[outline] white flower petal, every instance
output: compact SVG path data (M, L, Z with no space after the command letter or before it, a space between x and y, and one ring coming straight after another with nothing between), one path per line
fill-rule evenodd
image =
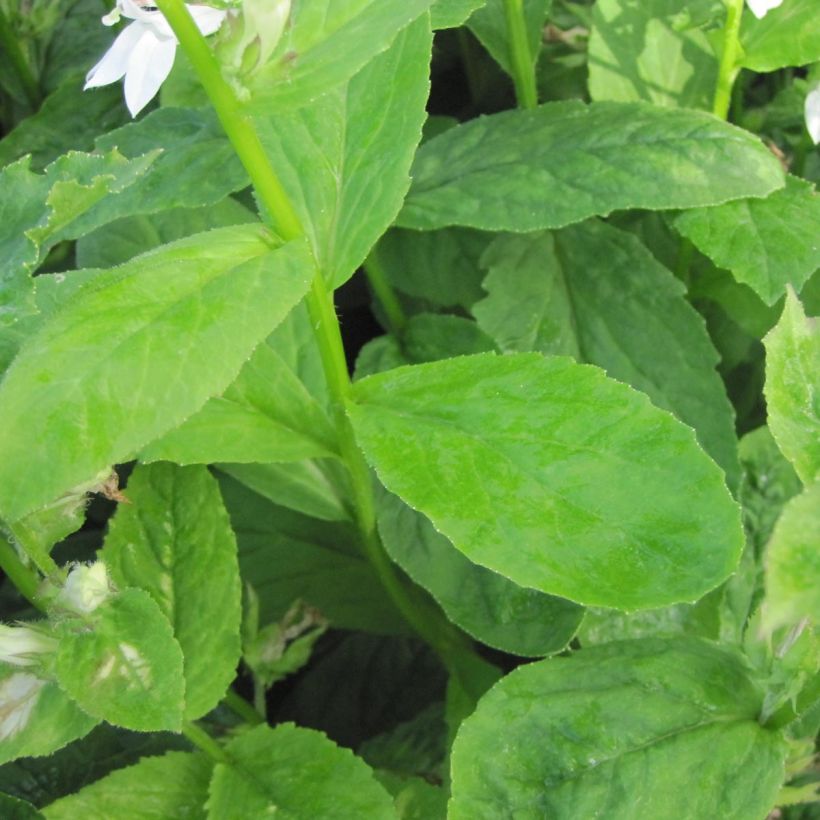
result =
M144 34L147 29L139 22L131 24L120 33L110 48L98 63L87 74L84 89L100 87L116 82L126 74L131 56L133 50Z
M220 27L226 15L226 11L202 5L186 5L200 31L205 37L216 32Z
M132 116L136 116L156 95L170 72L173 65L177 44L175 40L158 38L153 32L148 32L146 37L137 44L131 55L125 79L124 87L126 104Z
M757 18L762 19L771 10L778 7L782 4L783 0L746 0L750 9Z
M814 144L820 143L820 86L817 86L808 94L805 100L804 110L806 126Z
M34 676L24 673L16 673L0 682L0 742L17 734L27 725L32 711L39 697L40 691L45 685L45 681L41 680Z

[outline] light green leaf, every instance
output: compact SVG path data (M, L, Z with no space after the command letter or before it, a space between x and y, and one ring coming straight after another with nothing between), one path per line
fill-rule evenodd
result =
M481 259L490 272L484 284L489 296L472 309L481 327L493 337L504 351L530 351L569 355L605 369L610 376L646 393L658 407L672 411L679 419L695 429L704 448L727 473L729 487L736 487L739 477L733 410L716 369L719 359L698 313L687 303L684 287L635 237L599 221L591 221L551 234L499 237Z
M820 477L820 328L816 319L806 317L799 300L789 288L781 319L764 339L766 350L766 376L765 391L770 429L781 450L792 464L801 480L807 485Z
M398 33L426 12L434 0L296 0L292 5L290 23L276 50L264 68L254 75L250 88L251 96L250 106L255 113L278 116L287 108L298 108L347 81L374 57L387 49Z
M710 109L717 79L718 61L705 33L698 28L681 25L681 18L690 4L684 0L600 0L593 7L593 26L589 42L589 87L592 100L645 101L664 106Z
M23 669L2 664L0 668L0 764L22 757L49 755L73 741L86 735L99 722L79 708L54 682L43 680Z
M726 820L762 820L773 806L784 775L786 744L780 733L764 729L757 721L764 698L738 654L705 642L689 639L649 640L616 643L518 668L494 687L460 729L452 755L452 795L448 816L454 820L494 820L499 817L531 818L632 820L637 816L663 820L716 817Z
M209 781L212 770L211 762L203 755L180 752L170 752L161 756L142 758L138 763L115 771L72 794L55 801L44 808L43 813L48 820L74 820L80 816L85 820L110 820L115 817L128 818L132 820L167 820L173 816L193 820L204 820Z
M754 136L700 112L660 108L643 103L598 102L587 105L577 101L547 103L532 111L508 111L469 121L425 143L419 150L412 172L413 182L398 225L426 230L453 225L520 232L561 227L594 216L629 208L660 209L685 208L717 204L744 197L765 196L783 185L783 170L774 155Z
M151 444L139 453L142 462L165 460L183 464L223 462L287 462L316 457L332 457L336 455L335 431L327 415L277 353L263 342L244 366L237 378L220 397L210 399L200 410L178 427Z
M146 591L131 588L123 590L103 603L87 616L66 619L60 626L60 644L57 655L56 670L60 685L88 714L116 725L139 731L181 730L184 706L183 656L169 623L156 603Z
M192 820L204 820L209 781L212 770L211 762L203 755L181 752L171 752L162 756L146 757L134 765L117 770L76 792L51 803L42 811L47 820L111 820L116 817L131 820L168 820L172 818L184 818Z
M396 369L355 383L349 414L359 443L385 487L422 513L469 558L521 585L582 603L631 610L694 600L726 578L737 563L743 544L738 510L727 492L720 469L697 447L693 432L667 413L652 406L644 395L608 378L600 370L562 357L546 358L538 354L482 355Z
M249 355L304 295L313 272L309 251L301 240L273 250L269 234L260 226L234 227L201 234L152 251L116 269L98 274L27 340L0 386L0 511L12 521L39 507L116 462L131 457L134 451L181 422L227 387Z
M367 765L348 750L337 746L321 733L289 724L283 724L273 729L267 726L260 726L232 740L225 749L232 759L232 765L216 764L210 786L207 816L213 820L244 820L276 813L294 820L314 820L325 817L337 820L396 820L390 795L376 781Z
M764 620L769 629L788 624L794 624L804 617L808 617L816 624L820 623L820 511L820 482L815 482L787 503L777 523L767 548L766 565L766 597L764 611Z
M789 0L780 7L770 10L762 21L749 14L745 16L741 30L742 66L760 72L766 72L789 66L802 66L820 59L820 27L817 23L818 9L816 0Z
M308 233L323 274L335 288L349 278L364 259L373 244L395 219L410 183L408 172L421 134L429 88L430 28L426 15L397 36L389 50L373 59L349 82L308 105L291 112L274 111L267 117L257 119L262 142ZM396 9L407 3L379 0L382 5ZM359 42L356 52L364 50Z
M390 494L382 493L378 500L378 526L386 550L409 576L433 595L451 620L478 640L492 647L519 655L536 657L555 653L565 649L580 625L584 612L583 608L564 600L518 586L501 575L470 562L424 517Z
M185 696L185 720L197 719L215 707L234 678L240 655L241 590L236 542L216 481L204 467L177 467L171 464L159 463L136 468L129 478L126 495L131 504L120 504L111 520L101 555L115 583L122 587L137 587L149 593L171 625L184 657Z
M474 10L484 4L487 0L435 0L430 10L433 30L457 27L464 23Z
M357 532L351 523L321 521L274 504L230 479L222 478L222 492L238 542L242 577L253 585L260 598L260 621L264 623L280 620L297 598L317 609L336 627L385 634L408 634L409 628L398 613L363 554Z
M820 266L820 243L816 240L820 227L820 198L812 185L796 177L787 176L786 187L762 199L741 200L714 207L685 211L674 219L674 227L720 267L731 271L737 280L751 287L769 306L782 298L789 283L799 292L808 279Z
M468 26L508 75L514 75L511 62L509 30L506 17L505 0L486 0L488 1L469 18ZM552 5L552 0L523 0L523 12L530 54L533 64L537 61L541 46L544 26Z

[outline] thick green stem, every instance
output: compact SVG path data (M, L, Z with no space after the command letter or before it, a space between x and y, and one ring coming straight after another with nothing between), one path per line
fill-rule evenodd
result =
M744 0L727 0L727 17L724 31L722 51L713 105L713 113L722 119L727 119L731 104L732 90L738 71L737 63L740 50L739 33L744 4Z
M405 326L407 319L401 304L394 289L388 279L384 268L379 257L377 248L373 248L364 264L364 271L375 295L384 310L389 330L398 336Z
M522 108L529 109L536 107L538 103L535 70L535 61L530 51L523 5L523 0L504 0L505 11L510 48L510 59L513 72L513 78L518 105Z
M40 583L40 577L34 570L23 563L12 545L0 533L0 567L5 574L12 582L20 593L34 606L41 611L45 611L45 606L38 594Z
M376 531L374 498L370 471L355 440L346 411L350 399L351 387L338 320L330 291L319 271L314 278L306 298L333 406L333 414L342 458L350 474L357 519L365 552L377 575L396 606L409 623L441 656L446 664L458 663L453 658L470 651L468 639L452 626L447 619L416 590L405 584L385 552ZM283 239L292 240L304 234L300 221L265 152L251 118L244 113L233 91L223 78L218 63L181 0L157 0L157 4L170 24L199 77L233 146L249 175L260 201Z
M42 100L42 96L36 79L21 48L17 38L2 8L0 8L0 42L10 61L19 79L24 92L29 103L34 110L38 109Z
M196 747L217 763L230 764L230 759L222 746L200 727L196 723L189 722L182 725L182 734Z

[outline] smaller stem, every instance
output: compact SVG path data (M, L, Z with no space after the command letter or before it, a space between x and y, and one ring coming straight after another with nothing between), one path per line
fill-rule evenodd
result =
M726 23L724 29L723 45L713 105L713 113L722 119L727 119L731 104L732 88L738 72L737 61L740 47L739 40L740 25L743 11L744 0L728 0Z
M228 689L223 699L223 703L247 723L253 725L259 725L265 721L262 713L259 709L254 707L232 689Z
M45 611L45 606L38 593L40 585L40 579L38 574L22 562L13 546L0 534L0 567L5 574L12 582L20 593L34 606L41 611Z
M192 744L203 752L216 762L226 764L230 764L230 759L223 747L198 725L192 722L185 722L182 727L181 732Z
M388 279L376 246L371 251L363 266L365 274L375 295L385 312L389 330L395 335L399 335L405 326L407 319L401 304L392 285Z
M510 47L510 56L513 72L513 78L518 106L527 109L535 108L538 104L535 71L535 62L530 51L523 6L523 0L504 0L505 11Z
M681 280L688 290L690 285L690 270L695 248L692 242L682 235L679 239L678 252L675 269L676 277Z
M12 29L7 17L0 7L0 42L20 80L23 90L30 105L34 110L38 109L42 99L41 93L36 79L21 48L17 37Z

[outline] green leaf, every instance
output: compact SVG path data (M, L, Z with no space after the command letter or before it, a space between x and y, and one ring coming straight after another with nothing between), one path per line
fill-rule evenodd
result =
M675 228L718 266L731 271L737 280L751 287L770 306L781 298L789 284L799 291L808 279L820 266L820 243L816 242L820 221L820 198L811 184L792 176L787 176L786 187L760 200L742 200L713 207L686 211L674 219Z
M232 740L226 748L233 765L216 764L211 782L207 816L213 820L239 820L279 813L295 820L315 820L324 816L336 820L395 819L391 797L376 781L371 770L348 750L336 746L321 733L287 724L274 728L260 726Z
M816 319L807 318L800 302L790 288L780 320L764 339L766 350L766 374L765 393L771 431L781 450L792 464L801 480L807 485L820 477L820 328Z
M541 656L556 653L566 648L581 623L584 610L575 604L518 586L502 576L470 562L423 516L408 507L394 496L382 492L378 500L378 526L386 550L409 576L433 595L451 620L478 640L492 647L523 656Z
M111 271L100 272L26 342L0 385L0 511L11 521L39 507L116 462L131 457L135 450L178 424L227 387L249 355L305 293L312 274L309 250L301 240L273 250L268 233L260 226L234 227L191 237L153 251Z
M312 103L289 113L276 109L267 117L257 120L262 142L306 229L325 277L335 288L349 278L398 213L410 182L408 173L426 116L425 106L429 92L428 68L431 43L429 24L425 16L401 33L387 52L376 57L348 82ZM394 11L406 3L379 1L386 7L394 7Z
M593 7L593 26L589 42L589 90L593 100L635 101L642 100L663 106L711 109L718 71L718 61L705 33L696 27L681 25L681 19L690 3L685 0L600 0Z
M336 453L336 435L328 416L278 354L263 342L244 366L237 378L221 396L209 400L200 410L178 427L151 444L139 453L142 461L168 460L182 464L224 462L287 462L316 457L334 457Z
M252 584L260 598L260 616L262 623L280 620L297 598L319 610L333 625L341 628L366 630L386 634L408 634L408 627L386 594L362 552L357 532L351 523L321 521L275 505L231 479L222 479L222 491L239 546L239 558L243 578Z
M788 624L794 624L807 615L813 623L820 623L820 553L817 547L820 542L820 482L815 482L786 504L768 545L766 557L766 597L764 611L764 620L769 629Z
M0 668L0 764L22 757L49 755L71 742L85 735L99 722L81 710L54 682L43 680L26 671L3 664Z
M520 232L561 227L594 216L629 208L660 209L685 208L717 204L744 197L765 196L783 185L783 170L774 155L754 136L700 112L659 108L643 103L598 102L587 105L577 101L547 103L532 111L508 111L469 121L425 143L419 150L412 172L413 182L398 225L426 230L453 225Z
M781 7L770 10L762 21L750 15L745 16L741 30L741 44L743 51L740 65L755 71L766 72L789 66L802 66L820 59L820 28L817 24L817 0L790 0Z
M738 654L708 643L690 639L652 640L616 643L518 668L494 687L460 729L452 755L452 795L448 816L454 820L480 820L499 817L534 818L550 817L558 820L591 817L625 820L639 816L662 820L715 817L736 820L765 817L773 805L784 777L785 741L779 733L766 730L756 721L764 698Z
M691 431L639 393L604 376L600 370L562 357L546 358L537 354L482 355L396 369L355 383L349 412L359 444L385 486L422 513L467 557L521 585L582 603L631 610L693 600L725 579L737 564L743 543L738 510L727 492L720 469L699 449Z
M166 820L170 818L184 818L192 820L204 820L209 781L212 771L211 762L203 755L180 752L171 752L162 756L144 758L134 765L120 769L70 795L53 802L42 811L47 820L111 820L118 817L133 820Z
M504 0L486 0L488 1L469 18L468 26L506 73L513 77L510 51L511 47ZM552 0L523 0L523 13L530 53L533 65L537 61L541 46L544 25L552 5Z
M736 487L739 477L733 410L715 368L719 359L699 314L687 302L683 285L662 265L658 263L638 239L599 221L591 221L551 234L498 237L481 260L490 271L484 285L490 296L472 308L480 326L506 351L539 351L544 353L565 354L606 369L608 375L646 393L658 407L669 410L696 431L703 447L727 473L729 487Z
M435 30L458 27L463 24L474 10L484 4L487 0L435 0L430 10L432 27Z
M123 587L137 587L149 593L171 625L184 657L185 697L185 720L196 720L217 705L235 676L240 653L241 590L236 542L216 481L204 467L178 467L171 464L159 463L135 468L129 479L126 494L131 504L120 504L111 520L101 555L115 583Z
M44 816L33 805L6 794L0 794L0 812L5 820L41 820Z
M298 108L347 81L374 57L388 48L398 33L426 12L434 0L299 0L293 3L289 24L276 50L266 65L255 74L250 85L251 97L250 105L254 113L278 116L287 108Z
M181 730L184 706L183 656L168 621L156 603L146 591L131 588L123 590L102 604L87 616L67 619L60 625L60 643L55 667L60 685L88 714L113 724L140 731Z

